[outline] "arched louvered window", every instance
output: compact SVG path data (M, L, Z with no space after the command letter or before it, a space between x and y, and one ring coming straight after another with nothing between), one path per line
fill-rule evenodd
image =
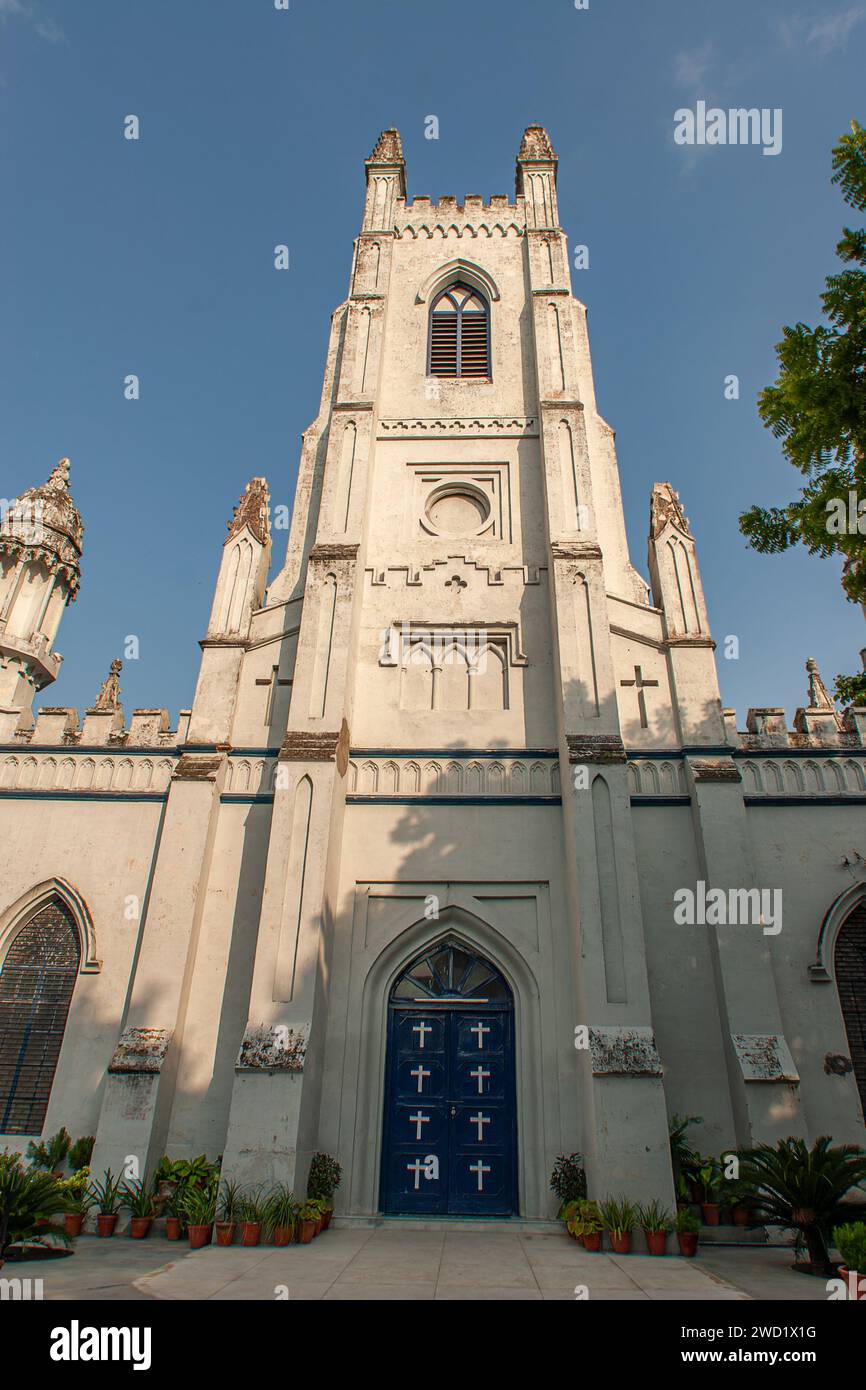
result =
M835 947L835 975L854 1071L864 1114L866 1118L866 901L862 901L850 914L839 932Z
M69 909L58 899L52 899L17 933L0 967L0 1133L38 1135L42 1128L62 1043L80 958L79 936Z
M431 307L430 318L428 375L444 377L490 377L490 341L488 304L481 294L465 285L458 283L448 287L437 296Z

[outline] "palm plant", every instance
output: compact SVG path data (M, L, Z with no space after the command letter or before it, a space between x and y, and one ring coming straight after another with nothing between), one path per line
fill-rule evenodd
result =
M40 1244L49 1235L59 1238L64 1244L68 1244L68 1239L62 1226L53 1223L50 1218L61 1215L66 1211L67 1196L52 1174L25 1168L18 1154L0 1154L0 1268L11 1245L26 1243Z
M812 1270L823 1277L833 1277L826 1240L832 1225L843 1213L840 1208L843 1197L854 1187L866 1182L866 1151L854 1145L833 1145L830 1136L821 1136L809 1149L802 1139L791 1137L779 1141L775 1147L765 1144L740 1152L740 1179L753 1187L768 1221L801 1233L806 1242Z
M88 1167L95 1144L95 1138L91 1136L83 1136L76 1140L69 1148L68 1159L69 1166L74 1174Z
M56 1134L45 1141L30 1141L27 1150L27 1159L33 1168L51 1173L62 1168L64 1162L70 1149L71 1137L64 1126Z

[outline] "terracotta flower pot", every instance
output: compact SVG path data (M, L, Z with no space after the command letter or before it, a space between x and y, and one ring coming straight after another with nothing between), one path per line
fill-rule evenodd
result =
M217 1222L216 1224L216 1242L218 1246L231 1246L234 1242L236 1231L236 1222Z
M168 1240L176 1241L181 1239L182 1229L182 1223L181 1218L174 1216L169 1216L165 1218L165 1235Z
M152 1226L153 1217L140 1217L132 1216L130 1223L130 1236L134 1239L142 1239L147 1236Z
M609 1239L611 1248L614 1253L624 1255L629 1253L631 1249L631 1232L626 1232L619 1235L609 1231Z
M845 1281L848 1299L866 1302L866 1274L858 1271L851 1271L843 1264L838 1267L838 1276Z
M99 1213L97 1216L97 1233L99 1237L112 1237L117 1223L118 1217L118 1213Z
M677 1239L681 1255L688 1257L693 1257L696 1255L698 1243L698 1234L694 1232L677 1232Z
M733 1223L740 1227L746 1227L750 1225L751 1219L751 1212L749 1207L744 1204L737 1204L732 1209L732 1215Z
M660 1256L666 1255L667 1233L662 1231L644 1231L648 1251L649 1255Z
M298 1234L298 1243L307 1244L311 1243L316 1233L317 1222L311 1219L309 1220L303 1220L299 1223Z
M73 1238L80 1236L83 1223L83 1213L64 1213L64 1226L65 1232L68 1237Z
M241 1242L243 1246L256 1246L260 1244L261 1231L262 1227L261 1222L244 1222L242 1225L242 1240Z
M210 1243L212 1228L210 1224L190 1224L188 1228L188 1236L190 1249L199 1249Z
M294 1226L274 1226L272 1234L272 1242L274 1246L283 1247L288 1245L292 1242L294 1231Z
M321 1213L316 1220L316 1230L315 1234L316 1236L320 1235L323 1229L324 1223L324 1218Z
M601 1250L602 1236L602 1232L587 1233L582 1238L582 1243L585 1249L590 1252L597 1252Z
M719 1226L720 1222L720 1205L712 1203L702 1203L701 1207L703 1223L709 1226Z
M330 1227L334 1208L329 1208L324 1212L323 1223L323 1229L326 1230Z

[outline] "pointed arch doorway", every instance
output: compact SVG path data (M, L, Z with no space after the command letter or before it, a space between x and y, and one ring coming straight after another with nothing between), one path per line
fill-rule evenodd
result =
M513 993L500 971L487 959L450 936L420 952L398 977L389 996L381 1192L381 1210L393 1214L508 1216L517 1211L517 1152Z

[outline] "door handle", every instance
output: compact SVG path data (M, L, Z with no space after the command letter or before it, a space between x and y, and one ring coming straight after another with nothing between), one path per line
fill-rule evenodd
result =
M451 1107L451 1118L455 1118L457 1114L457 1108L454 1104Z

